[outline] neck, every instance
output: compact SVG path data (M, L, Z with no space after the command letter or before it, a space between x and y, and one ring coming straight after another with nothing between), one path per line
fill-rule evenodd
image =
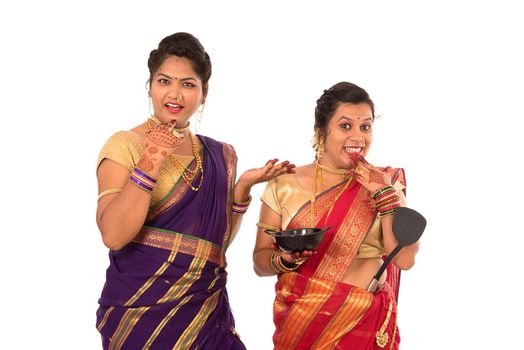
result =
M326 165L321 164L320 161L316 160L315 163L319 168L327 172L332 174L348 176L350 172L349 173L349 169L337 168L333 168Z
M146 125L150 131L154 126L163 123L153 115L146 121ZM185 134L185 137L189 135L185 132L189 130L190 122L188 121L186 125L183 127L175 127L174 130L175 131L180 134Z

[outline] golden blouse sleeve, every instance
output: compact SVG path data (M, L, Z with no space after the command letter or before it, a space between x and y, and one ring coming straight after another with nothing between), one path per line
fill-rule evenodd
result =
M104 145L98 156L96 170L104 159L111 159L131 171L135 168L142 152L142 146L140 136L132 131L120 131L111 136Z
M268 182L264 191L261 197L261 200L279 215L282 215L282 209L281 204L278 200L278 194L277 196L278 186L278 179L276 178Z

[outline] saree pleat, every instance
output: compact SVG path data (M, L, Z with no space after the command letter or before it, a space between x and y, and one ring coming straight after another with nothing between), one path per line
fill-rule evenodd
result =
M234 320L231 313L225 287L227 278L225 253L231 232L231 217L232 197L236 164L236 157L233 148L205 137L199 136L204 146L202 152L204 175L200 192L192 191L184 181L179 181L163 201L149 212L145 225L133 241L121 250L110 252L110 265L107 271L106 283L99 302L100 307L97 313L97 328L102 333L104 349L210 349L209 336L217 340L212 346L225 349L246 349L234 333ZM194 181L199 182L200 173ZM196 167L193 162L189 167Z
M389 349L397 349L400 339L396 325L396 300L400 275L398 269L392 266L388 270L387 283L374 294L360 288L341 282L343 276L357 254L360 246L377 218L377 214L368 192L357 182L339 184L318 195L312 209L310 202L306 203L291 220L286 229L310 227L313 221L317 227L333 227L325 233L324 238L315 255L311 257L294 272L279 274L276 286L276 296L274 304L274 319L276 330L273 338L276 350L381 349L385 346ZM397 180L406 185L402 169L387 169L394 184Z

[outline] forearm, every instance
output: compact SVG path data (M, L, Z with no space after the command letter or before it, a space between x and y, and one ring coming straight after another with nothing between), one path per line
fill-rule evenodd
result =
M411 268L414 264L416 255L418 251L419 245L418 241L411 245L403 247L398 253L393 260L392 263L402 270L406 270ZM381 218L381 225L383 234L384 244L386 255L388 255L397 247L398 243L394 235L392 227L393 219L394 215L388 215Z
M245 184L239 181L235 186L233 197L234 203L246 203L250 201L250 194L251 186ZM243 215L242 213L238 213L232 212L232 232L230 242L232 242L236 236L239 231L242 221Z
M402 270L406 270L410 268L414 265L415 259L415 255L417 254L419 247L419 243L417 242L413 244L402 248L393 260L392 263ZM387 256L395 249L398 243L394 235L392 227L393 219L394 215L388 215L381 218L381 226L383 234L384 245Z
M109 248L114 250L118 250L122 248L133 240L140 230L144 223L147 215L151 198L151 194L147 193L131 183L127 183L124 187L122 191L108 204L100 215L97 221L105 245Z
M145 222L151 200L152 189L156 186L156 178L159 173L161 163L163 159L159 162L152 162L149 158L150 154L145 153L139 161L139 165L143 165L142 170L136 169L129 175L122 175L123 187L121 192L107 203L99 203L99 211L97 214L97 222L105 245L109 248L115 250L119 250L132 241L138 233Z
M276 275L276 272L271 265L271 257L274 252L274 250L270 248L263 248L256 251L253 255L253 261L255 273L259 276L272 276Z

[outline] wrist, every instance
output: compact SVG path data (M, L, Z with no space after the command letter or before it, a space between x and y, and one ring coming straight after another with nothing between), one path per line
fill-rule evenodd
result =
M237 202L245 202L249 201L251 197L250 195L250 191L252 186L240 180L236 183L235 187L234 196L234 200Z

